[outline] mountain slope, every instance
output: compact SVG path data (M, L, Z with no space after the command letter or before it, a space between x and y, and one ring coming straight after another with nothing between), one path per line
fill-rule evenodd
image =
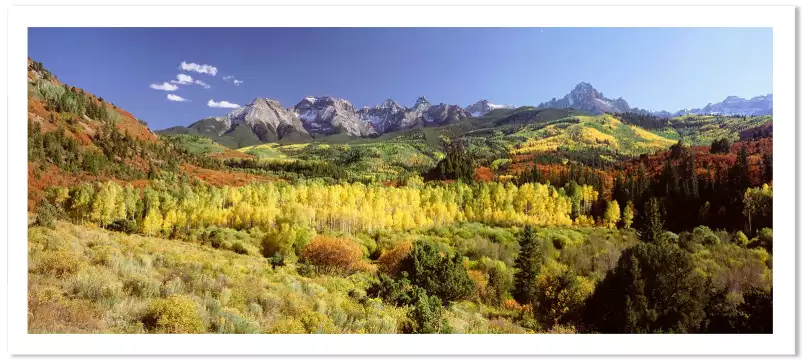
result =
M48 131L63 128L68 136L74 137L85 146L91 144L91 136L101 132L106 123L111 123L120 133L126 133L137 140L146 141L155 141L157 137L147 126L144 121L139 120L129 113L108 102L102 98L89 93L80 88L72 87L62 83L40 63L28 58L28 83L29 87L28 118L38 123L44 131Z
M365 137L376 135L376 131L370 124L363 122L352 104L344 99L335 98L326 96L322 97L314 97L310 96L303 99L297 104L291 108L291 112L295 114L301 121L304 129L311 134L330 135L338 133L343 133L350 136Z
M181 126L173 127L159 131L159 133L169 135L184 134L205 136L229 148L238 148L268 142L283 141L300 141L312 138L304 127L301 120L292 112L286 109L277 101L265 98L256 98L244 106L233 110L223 117L212 117L200 120L186 127Z
M420 127L440 126L461 121L471 117L466 111L457 105L439 104L433 105L424 97L419 97L413 107L408 108L391 99L372 107L365 107L357 111L348 100L326 96L314 97L309 95L294 106L286 109L277 101L264 98L257 98L245 106L238 108L221 117L211 117L200 120L186 127L180 126L163 129L159 133L171 135L182 134L206 136L228 147L239 148L270 142L304 142L314 138L340 136L348 139L357 138L375 137L385 133Z
M56 186L68 186L88 182L108 180L141 188L163 175L173 180L199 180L208 181L210 177L233 184L247 183L261 178L241 172L222 172L222 163L217 156L209 157L208 152L227 157L251 157L216 145L201 144L184 147L188 142L158 136L149 129L146 124L126 111L103 99L81 89L63 84L40 63L29 59L28 66L28 208L33 211L43 199L48 188ZM217 121L208 121L202 129L214 127ZM198 146L205 148L205 152L192 152L192 148ZM203 143L193 140L189 143Z
M560 99L555 99L539 104L538 108L570 108L588 112L592 114L613 113L622 113L630 111L630 107L626 101L622 98L612 99L607 98L590 84L585 82L581 82L569 93Z
M414 126L416 121L411 115L407 108L402 106L394 100L389 99L374 107L365 107L358 111L358 116L361 121L369 125L378 134L382 134L404 128L408 128ZM423 108L428 108L428 102L424 99L418 99L422 102L419 106Z

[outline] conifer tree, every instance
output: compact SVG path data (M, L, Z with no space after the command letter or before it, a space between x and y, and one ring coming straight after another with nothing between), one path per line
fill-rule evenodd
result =
M765 153L762 158L763 170L763 183L771 183L773 179L773 159L771 154Z
M645 205L644 210L643 219L638 231L638 235L642 242L658 244L663 242L665 238L663 215L662 207L658 199L652 197Z
M523 305L529 304L532 305L536 299L535 281L540 271L543 261L541 246L541 241L536 238L534 228L528 224L524 229L521 237L519 241L520 247L519 253L515 261L515 266L517 270L514 276L514 283L513 296L516 301Z
M739 150L737 154L737 159L730 171L729 179L732 180L733 191L741 193L744 190L750 185L749 176L749 167L747 149L746 145L743 145Z

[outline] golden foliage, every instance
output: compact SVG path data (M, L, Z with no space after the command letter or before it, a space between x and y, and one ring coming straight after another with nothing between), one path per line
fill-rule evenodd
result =
M405 241L391 249L386 251L383 251L378 260L379 268L380 272L393 276L397 276L400 271L401 262L409 255L412 250L413 245L412 242Z
M148 307L148 314L146 318L150 327L158 333L203 333L206 328L195 301L186 296L180 295L175 295L167 298L154 300Z

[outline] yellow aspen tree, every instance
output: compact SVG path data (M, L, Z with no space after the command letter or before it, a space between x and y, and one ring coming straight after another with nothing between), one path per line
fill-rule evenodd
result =
M142 232L149 236L153 236L157 234L161 230L162 224L162 216L159 210L154 208L154 209L149 210L142 223Z
M628 201L622 213L622 220L625 228L628 229L631 227L633 220L634 216L634 212L633 205L632 201Z
M603 221L606 227L611 228L615 228L620 219L621 213L619 205L616 200L609 201L605 211Z

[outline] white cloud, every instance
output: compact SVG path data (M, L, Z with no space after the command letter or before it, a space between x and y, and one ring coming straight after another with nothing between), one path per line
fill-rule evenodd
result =
M189 100L177 95L173 94L167 94L167 99L171 101L180 102L189 102Z
M178 80L172 80L169 82L176 84L191 84L194 82L192 77L188 75L184 74L179 74L176 76Z
M216 102L212 99L210 99L207 104L209 107L218 108L238 108L241 107L237 104L235 104L225 101Z
M212 88L210 87L212 86L207 83L200 80L194 80L191 76L184 74L179 74L175 77L178 79L174 80L171 80L170 83L177 84L187 85L190 84L196 84L201 86L206 89Z
M179 88L175 85L167 82L163 82L162 84L151 84L150 87L151 88L156 90L173 91L177 90Z
M212 87L208 84L200 80L195 80L194 83L201 86L206 89L208 89Z
M222 79L225 81L231 81L233 84L238 85L242 84L244 82L241 80L235 79L235 77L233 76L224 76Z
M211 65L205 64L201 65L194 63L189 63L182 61L180 65L180 70L199 72L197 73L209 74L213 76L217 75L217 68Z

